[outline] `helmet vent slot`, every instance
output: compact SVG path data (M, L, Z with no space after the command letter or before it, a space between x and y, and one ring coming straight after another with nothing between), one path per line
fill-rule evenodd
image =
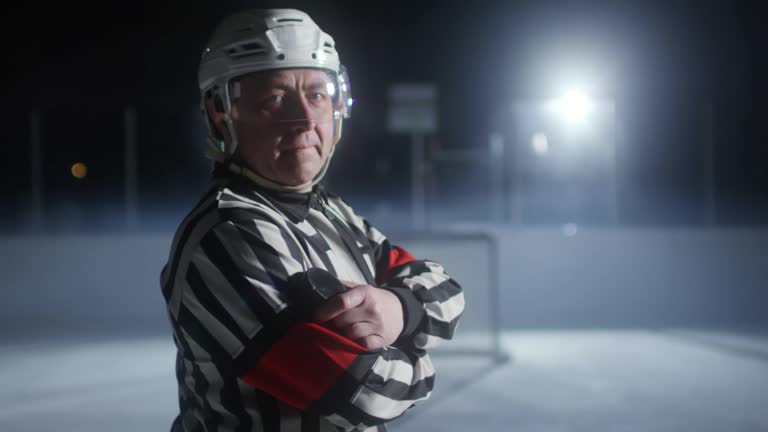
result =
M254 42L247 43L239 44L236 48L230 48L227 52L228 55L233 58L242 58L254 55L266 54L266 50L262 44Z
M262 44L256 43L246 43L241 45L242 50L264 50L264 46Z
M303 19L299 18L280 18L275 21L279 23L288 22L303 22Z
M247 52L243 52L230 54L230 58L231 57L235 59L240 59L253 56L264 54L264 51L251 51Z

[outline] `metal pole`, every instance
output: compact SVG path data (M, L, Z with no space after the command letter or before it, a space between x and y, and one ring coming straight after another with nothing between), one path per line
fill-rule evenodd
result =
M497 238L491 234L485 234L489 240L490 256L490 276L489 280L490 284L489 303L491 317L492 349L494 358L497 363L502 363L510 360L510 356L502 349L502 332L500 296L500 250Z
M423 229L425 226L425 198L424 175L424 138L422 135L413 133L412 136L412 153L411 157L412 167L412 224L414 229Z
M125 167L125 220L127 228L135 228L138 222L137 189L137 169L136 146L136 112L133 107L129 106L124 110L125 144Z
M30 160L32 213L31 218L31 226L35 229L40 229L43 225L43 181L42 158L40 115L36 110L29 113L30 143Z
M716 190L716 186L714 178L714 153L715 149L714 124L714 111L712 103L705 103L703 115L703 138L705 149L705 154L704 167L706 179L706 196L705 200L706 222L710 227L716 225L716 200L715 196Z
M611 139L609 163L610 165L610 197L612 201L611 206L611 219L614 226L618 226L620 221L619 210L619 193L618 188L617 157L618 146L622 144L621 136L620 123L617 114L615 101L611 100L609 104L611 123Z
M490 133L489 140L489 164L492 190L491 197L493 201L491 205L492 213L492 221L501 223L504 219L503 200L503 181L502 170L504 154L504 142L503 137L499 132Z
M522 225L522 215L523 187L521 184L523 177L520 172L522 165L519 160L523 155L520 144L523 140L521 123L524 110L527 106L524 107L522 102L515 102L512 106L512 122L513 126L511 148L509 152L512 156L512 171L509 176L510 186L510 194L513 196L509 203L509 219L512 224Z

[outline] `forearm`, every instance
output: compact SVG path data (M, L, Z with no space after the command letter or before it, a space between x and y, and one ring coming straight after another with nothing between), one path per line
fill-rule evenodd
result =
M463 312L465 303L462 289L457 282L444 273L440 265L431 261L414 261L400 266L404 267L394 272L398 276L385 282L384 287L396 287L404 298L408 297L406 290L410 290L416 302L409 300L409 307L413 308L415 304L419 304L423 307L424 313L419 319L418 323L407 322L405 327L415 329L403 336L410 339L415 347L421 349L433 348L443 342L452 339L459 320Z
M432 390L434 381L434 369L426 352L419 350L406 351L388 347L378 351L367 351L359 345L316 323L300 321L293 325L283 337L261 356L253 368L242 375L242 379L255 387L300 410L313 412L346 429L363 428L380 424L399 416L416 402L427 398Z
M332 202L342 214L353 229L358 231L371 247L375 264L375 279L379 287L389 289L401 299L405 320L403 333L397 342L398 346L414 346L421 349L433 348L442 341L452 339L455 329L464 309L464 297L461 286L446 274L439 263L428 260L418 260L404 249L394 245L376 228L363 218L357 215L347 204L339 199ZM406 291L411 290L413 297ZM412 301L415 296L416 302Z

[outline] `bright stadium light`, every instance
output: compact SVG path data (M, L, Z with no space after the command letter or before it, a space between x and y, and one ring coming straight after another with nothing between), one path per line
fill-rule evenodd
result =
M593 109L593 103L583 90L573 89L565 93L557 102L557 108L562 117L570 124L582 124Z

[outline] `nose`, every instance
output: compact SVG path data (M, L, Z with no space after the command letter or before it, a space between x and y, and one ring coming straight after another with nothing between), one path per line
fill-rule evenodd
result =
M295 132L300 133L309 131L315 128L317 123L314 119L308 118L298 118L290 122L292 127Z
M307 100L303 96L296 99L291 113L292 117L290 123L293 130L297 132L305 132L313 129L317 126L317 121L314 117L314 113Z

